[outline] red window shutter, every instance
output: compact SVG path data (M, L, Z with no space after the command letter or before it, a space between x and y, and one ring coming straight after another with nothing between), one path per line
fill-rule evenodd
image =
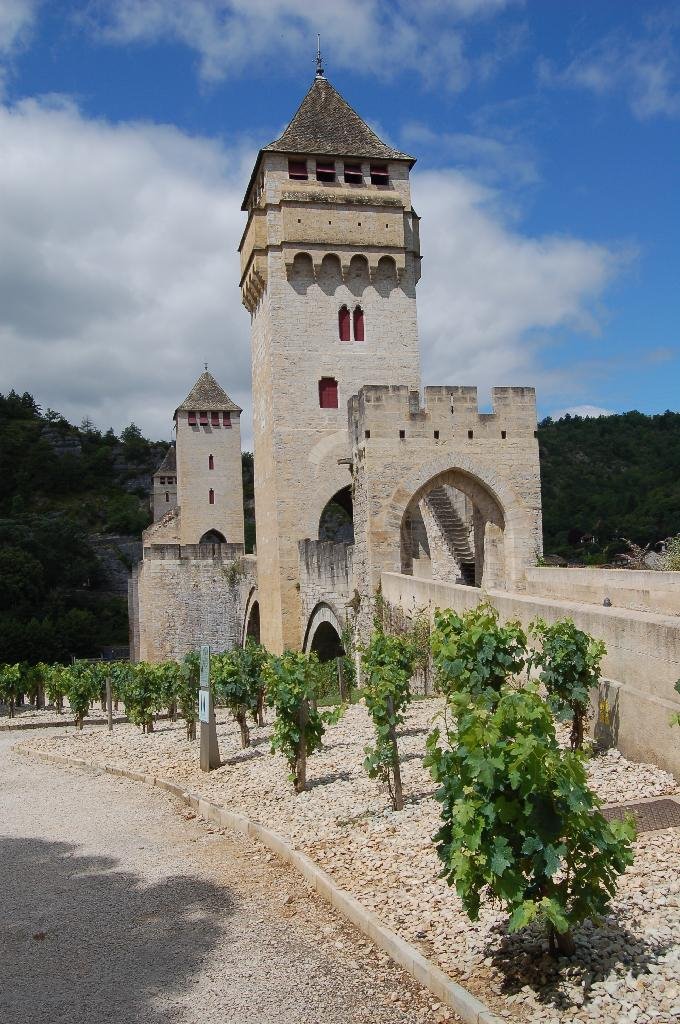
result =
M354 323L354 340L363 342L365 340L364 321L364 314L361 307L357 306L354 311L353 317Z
M381 165L371 164L370 170L371 178L371 183L375 185L389 185L389 177L387 165Z
M220 426L220 419L219 412L215 411L211 411L211 426Z
M317 180L329 182L335 182L335 165L334 161L324 160L320 160L316 162L316 176Z
M338 408L338 386L337 381L333 378L321 378L319 382L319 403L321 408Z
M307 164L305 160L288 160L288 166L289 178L300 180L307 180L308 177Z
M188 416L188 424L191 425L196 425L197 421L196 414L195 410L194 412L189 411Z
M231 416L230 412L225 411L222 416L222 420L223 426L229 428L232 426L231 421Z
M199 419L200 425L208 425L208 416L207 411L201 411L199 415Z
M339 326L339 337L340 341L346 342L350 341L350 313L348 307L343 305L340 309L338 314Z
M215 500L215 494L213 489L211 488L209 491L209 503L214 506Z

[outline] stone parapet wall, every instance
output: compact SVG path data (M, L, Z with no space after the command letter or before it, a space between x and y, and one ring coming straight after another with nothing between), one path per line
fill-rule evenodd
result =
M346 605L354 593L353 545L328 541L304 540L298 543L301 610L301 632L304 644L313 614L319 605L328 605L333 611L334 625L343 626L346 616Z
M680 732L669 724L671 713L680 711L680 700L673 686L680 675L680 618L624 609L495 590L481 591L477 588L427 581L397 573L382 573L382 589L386 601L405 610L447 608L462 612L475 606L485 597L497 608L503 621L518 619L525 628L537 615L550 622L566 617L572 618L578 627L606 643L607 651L603 664L603 681L593 729L597 737L610 738L626 756L636 760L653 762L680 778Z
M526 590L530 594L601 605L607 597L613 607L675 615L680 615L680 572L620 569L535 567L526 569Z

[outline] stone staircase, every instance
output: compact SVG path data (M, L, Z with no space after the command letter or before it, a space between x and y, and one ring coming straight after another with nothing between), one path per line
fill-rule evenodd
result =
M441 486L431 490L425 500L429 509L441 531L450 552L461 568L461 574L465 583L473 586L475 582L475 559L474 552L470 544L468 528L454 506L445 486Z

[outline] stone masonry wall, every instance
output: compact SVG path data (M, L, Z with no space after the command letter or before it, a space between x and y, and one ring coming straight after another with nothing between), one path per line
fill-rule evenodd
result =
M181 509L180 526L180 542L184 545L197 543L203 534L213 529L222 533L228 543L244 544L243 496L239 413L231 413L232 427L205 425L189 426L187 412L182 410L177 412L177 440L176 445L178 500ZM214 495L214 505L209 503L209 492L212 488ZM213 455L214 469L209 468L209 456Z
M301 636L305 637L313 613L318 604L327 604L334 610L341 627L346 615L346 604L354 594L353 546L348 544L305 540L299 543L299 570L301 613Z

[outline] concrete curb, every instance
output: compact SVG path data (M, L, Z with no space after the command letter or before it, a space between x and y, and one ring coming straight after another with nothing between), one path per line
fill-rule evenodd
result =
M284 837L239 813L234 812L185 790L180 786L152 776L108 765L41 751L27 751L19 748L18 752L45 762L71 767L85 767L103 770L112 775L158 787L183 801L202 817L239 834L255 838L285 862L293 866L324 899L443 1003L457 1014L467 1024L505 1024L502 1020L472 994L452 980L420 952L391 930L371 911L365 908L354 896L337 886L330 876L309 857L297 849Z

